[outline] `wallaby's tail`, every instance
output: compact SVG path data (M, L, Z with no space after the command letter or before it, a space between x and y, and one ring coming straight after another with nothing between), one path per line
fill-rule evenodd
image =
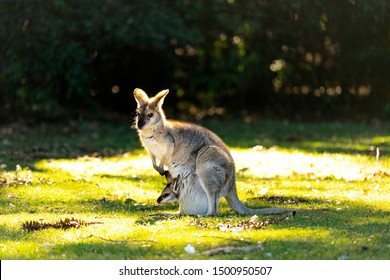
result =
M236 187L235 179L235 175L230 178L230 182L227 183L229 184L233 184L229 186L229 190L225 198L226 198L227 201L231 208L240 214L262 214L266 215L279 214L290 212L293 211L285 208L271 208L253 209L246 206L238 197Z

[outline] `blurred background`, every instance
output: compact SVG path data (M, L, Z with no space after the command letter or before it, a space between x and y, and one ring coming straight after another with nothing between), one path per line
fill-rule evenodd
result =
M0 0L0 117L3 122L22 119L45 120L84 116L98 116L106 112L129 116L136 106L132 93L136 86L152 95L165 88L171 89L164 105L170 117L184 117L200 119L210 116L238 115L243 116L257 115L305 120L390 118L390 0L196 0L82 0Z

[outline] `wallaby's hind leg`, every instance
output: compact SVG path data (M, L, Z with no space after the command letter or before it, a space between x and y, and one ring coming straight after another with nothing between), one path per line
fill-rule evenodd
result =
M215 216L218 215L219 188L221 187L221 182L219 182L218 178L215 177L215 173L206 171L201 171L203 172L198 173L200 183L206 194L208 201L208 208L207 215Z
M208 201L208 210L207 215L211 215L215 216L218 215L218 208L219 202L226 180L228 170L226 169L229 165L229 160L228 156L224 151L217 147L213 146L210 146L199 152L196 162L196 173L199 179L201 185L206 194Z

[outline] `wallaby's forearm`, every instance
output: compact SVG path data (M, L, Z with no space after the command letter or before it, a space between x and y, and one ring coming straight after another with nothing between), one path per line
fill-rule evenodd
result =
M165 171L164 169L164 165L165 165L163 160L162 159L158 165L157 162L157 161L155 156L153 155L151 156L153 167L154 169L160 173L160 175L164 175Z

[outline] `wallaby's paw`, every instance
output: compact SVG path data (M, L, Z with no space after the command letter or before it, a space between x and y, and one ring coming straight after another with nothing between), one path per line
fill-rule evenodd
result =
M168 171L167 171L163 168L159 166L154 166L154 169L158 172L160 172L158 173L162 176L166 175L167 172L168 174Z

